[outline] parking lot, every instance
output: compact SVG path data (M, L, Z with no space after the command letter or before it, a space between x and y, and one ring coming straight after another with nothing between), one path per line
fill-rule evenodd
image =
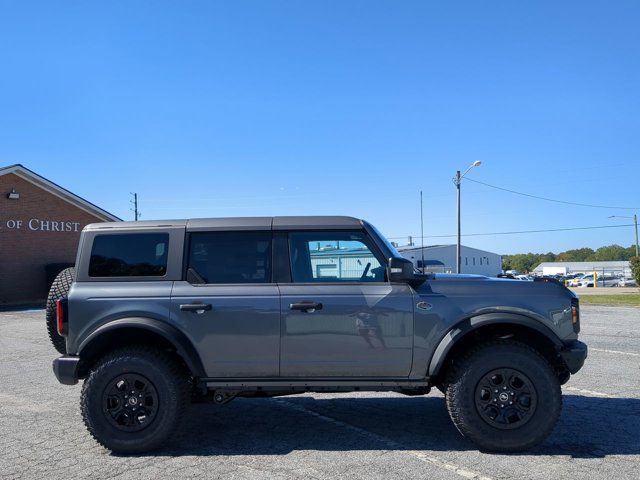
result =
M608 479L637 478L640 461L640 308L627 307L583 306L582 339L588 343L591 350L584 369L564 387L564 408L558 427L541 447L520 455L500 455L481 453L457 434L447 415L442 395L436 391L425 397L409 397L398 394L365 393L300 395L275 399L237 399L224 406L191 405L183 430L163 451L148 455L127 457L115 456L97 445L86 432L79 413L79 385L70 388L57 383L49 367L56 354L46 337L42 311L0 312L0 479L29 478L150 478L189 478L200 476L211 478L429 478L433 479L488 478L571 478Z

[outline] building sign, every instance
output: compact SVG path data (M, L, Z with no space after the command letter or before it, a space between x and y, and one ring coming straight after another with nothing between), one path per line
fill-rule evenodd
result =
M52 232L79 232L81 223L77 222L45 219L31 218L27 220L17 219L9 219L0 221L0 231L4 230L13 231L18 230Z

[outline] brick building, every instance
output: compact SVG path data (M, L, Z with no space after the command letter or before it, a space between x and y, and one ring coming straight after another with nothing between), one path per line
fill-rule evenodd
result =
M81 229L88 223L116 221L120 219L30 170L20 164L0 168L0 306L27 304L42 304L46 297L51 277L57 270L74 263Z

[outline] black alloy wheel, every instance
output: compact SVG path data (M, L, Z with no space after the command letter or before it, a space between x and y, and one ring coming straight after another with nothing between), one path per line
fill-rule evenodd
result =
M511 429L520 427L530 420L536 411L537 403L537 395L534 387L530 379L520 371L510 368L494 369L482 377L476 388L475 405L482 419L490 425L500 429Z
M152 382L142 375L128 373L117 376L108 384L103 393L103 411L109 423L121 430L129 432L134 432L144 429L154 421L159 405L158 393Z

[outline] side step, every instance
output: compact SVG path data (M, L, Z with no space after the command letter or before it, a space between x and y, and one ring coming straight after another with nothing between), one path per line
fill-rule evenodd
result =
M400 379L388 380L380 380L356 378L343 378L339 379L331 378L318 378L311 380L307 380L280 378L246 378L242 379L216 378L201 378L200 382L210 389L240 391L298 391L303 392L307 391L322 392L377 391L392 391L399 390L428 389L430 385L427 379L415 380Z

